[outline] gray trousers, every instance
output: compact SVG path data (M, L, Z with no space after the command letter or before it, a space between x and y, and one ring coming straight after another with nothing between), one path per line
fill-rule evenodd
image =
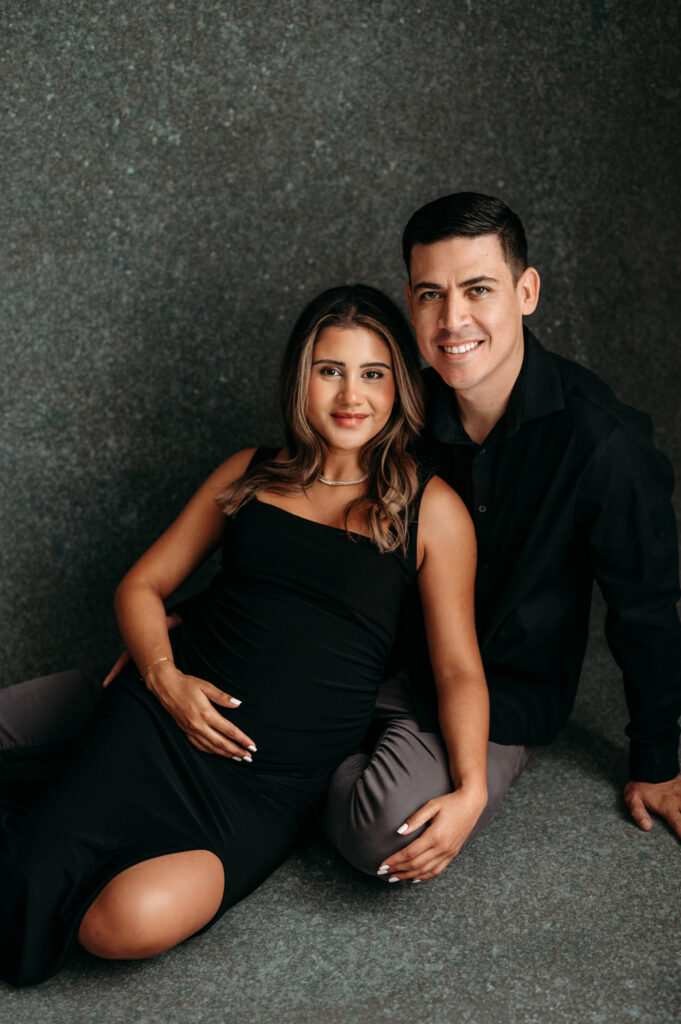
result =
M439 733L422 731L417 723L408 676L404 673L383 682L375 709L376 721L383 730L372 753L354 753L341 764L332 777L324 814L324 825L331 842L348 861L361 871L374 875L383 860L417 838L418 831L402 837L395 831L407 818L429 800L452 790L446 751ZM101 695L101 674L95 671L73 670L38 678L0 690L0 761L59 749L79 734ZM488 802L467 842L492 818L514 779L535 756L536 749L519 746L504 746L489 742L487 762Z
M404 672L382 683L375 709L375 719L385 726L372 753L354 753L339 766L331 780L324 817L325 829L332 843L347 860L361 871L375 875L380 863L416 839L423 828L401 837L396 831L408 817L431 799L452 791L446 748L439 733L422 730L418 724L408 674ZM487 804L464 846L468 844L492 817L501 804L512 782L536 755L538 748L505 745L489 742L487 756Z

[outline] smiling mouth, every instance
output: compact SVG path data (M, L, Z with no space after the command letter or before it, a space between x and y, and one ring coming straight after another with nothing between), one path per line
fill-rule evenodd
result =
M457 345L440 345L441 350L448 354L463 354L475 349L482 343L481 340L477 340Z
M338 413L333 413L332 416L339 424L349 426L356 425L362 422L367 418L366 414Z

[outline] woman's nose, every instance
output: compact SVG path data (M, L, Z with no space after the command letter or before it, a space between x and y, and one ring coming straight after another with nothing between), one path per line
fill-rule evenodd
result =
M339 393L339 399L347 404L357 404L360 400L359 391L357 382L347 377L344 381Z

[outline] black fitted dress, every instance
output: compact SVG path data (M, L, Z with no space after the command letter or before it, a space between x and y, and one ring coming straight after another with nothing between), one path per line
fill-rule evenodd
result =
M260 884L284 859L322 799L332 770L357 747L366 729L394 636L401 600L416 575L416 511L411 526L408 553L382 554L369 539L299 517L253 499L226 523L221 570L171 637L175 661L182 671L208 680L244 702L238 710L224 712L258 744L253 765L198 751L131 670L111 683L80 741L76 756L37 804L4 810L0 854L0 975L15 985L38 983L58 971L73 948L83 914L103 887L118 873L140 861L175 852L206 848L221 858L226 878L224 898L215 919Z

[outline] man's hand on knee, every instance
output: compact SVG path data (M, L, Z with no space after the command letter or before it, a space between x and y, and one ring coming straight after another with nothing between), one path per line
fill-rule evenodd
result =
M624 789L624 798L632 816L641 829L648 832L652 827L650 812L656 813L666 821L681 840L681 774L663 783L650 783L630 781Z
M379 876L388 876L388 881L422 881L435 877L441 873L458 853L475 825L486 804L486 794L468 792L461 789L429 801L413 815L397 831L403 836L429 823L424 833L410 844L384 861L378 870Z

